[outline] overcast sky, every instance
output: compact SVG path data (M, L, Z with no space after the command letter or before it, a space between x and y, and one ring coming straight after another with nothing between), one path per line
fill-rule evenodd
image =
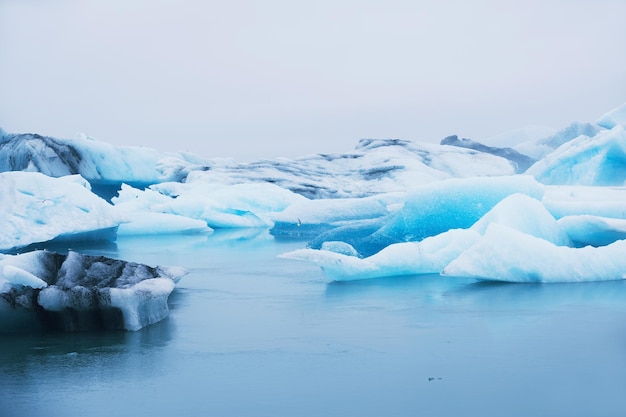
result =
M572 121L590 121L626 101L626 0L451 0L413 1L321 0L312 1L250 0L0 0L0 126L9 132L31 132L60 137L74 137L78 131L113 144L148 146L163 150L188 150L208 156L227 156L243 159L351 151L359 138L397 138L435 142L450 134L479 139L530 124L560 128Z

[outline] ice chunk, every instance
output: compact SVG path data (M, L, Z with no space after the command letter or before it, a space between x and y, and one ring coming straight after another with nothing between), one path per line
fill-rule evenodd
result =
M355 280L379 277L420 274L439 273L447 264L458 256L463 251L479 240L480 234L473 230L456 229L448 231L436 236L427 238L420 242L410 242L393 244L373 255L366 258L360 258L326 250L302 249L279 255L283 258L301 260L311 262L321 267L326 275L333 280L340 281Z
M123 219L108 203L90 192L88 183L80 176L53 178L38 173L22 172L0 172L0 193L2 200L0 207L0 251L7 251L36 243L49 241L57 238L81 235L85 237L87 233L92 233L95 238L114 238L116 229Z
M604 131L593 137L581 136L564 144L528 169L527 174L533 175L541 182L545 184L588 185L624 185L626 181L626 132L623 127L619 125L608 131Z
M452 276L467 277L488 280L515 282L568 282L597 281L623 279L626 277L626 257L622 255L626 252L626 240L620 240L610 245L599 248L589 246L582 248L574 248L555 245L547 241L498 224L492 224L478 243L466 250L456 259L443 269L443 274Z
M206 225L205 221L167 213L157 213L146 212L142 213L133 213L127 217L128 222L121 224L117 231L117 236L144 235L186 234L205 233L209 233L214 230Z
M177 281L187 273L185 269L177 267L155 267L98 256L89 256L70 251L67 255L44 251L36 251L27 254L1 257L0 263L3 273L4 284L0 293L0 330L20 330L11 323L30 315L30 328L36 328L73 331L104 329L117 329L136 330L165 318L168 314L167 300Z
M146 213L158 213L171 215L167 218L188 229L201 228L199 221L203 222L205 232L207 225L212 228L224 228L271 227L274 214L283 210L290 205L306 199L301 196L272 184L263 183L257 184L248 183L231 185L214 184L198 180L185 183L163 183L155 185L144 191L138 190L127 186L123 187L118 198L112 200L117 210L128 215L131 223L122 227L123 233L129 230L133 233L150 232L151 222ZM140 224L133 224L133 219L140 220Z

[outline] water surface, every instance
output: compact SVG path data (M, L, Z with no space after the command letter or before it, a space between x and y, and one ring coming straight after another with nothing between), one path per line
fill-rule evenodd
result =
M99 254L155 265L179 265L190 269L170 298L170 318L137 332L0 335L0 416L360 416L624 416L626 404L626 281L573 284L502 284L435 276L412 276L331 284L316 266L275 257L281 253L305 246L302 241L277 241L262 229L198 236L120 238L115 245L73 248L89 254Z

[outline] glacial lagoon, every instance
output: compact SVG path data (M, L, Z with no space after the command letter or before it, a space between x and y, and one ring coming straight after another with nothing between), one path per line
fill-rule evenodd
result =
M131 237L120 236L116 243L71 248L86 254L96 254L154 265L178 265L189 270L169 298L170 317L136 332L2 334L0 349L0 416L9 416L256 416L532 416L622 416L626 406L626 281L555 284L521 284L482 282L471 279L429 275L396 277L332 283L316 265L277 257L283 253L305 247L306 241L274 239L266 229L246 229L208 234Z

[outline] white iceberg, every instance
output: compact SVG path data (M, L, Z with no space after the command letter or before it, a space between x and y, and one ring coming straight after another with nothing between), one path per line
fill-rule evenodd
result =
M549 283L615 280L626 278L626 240L621 240L607 246L597 247L572 248L565 246L558 246L546 240L497 224L492 224L478 243L466 250L442 270L442 275L511 282L544 282Z
M39 173L23 172L0 172L0 193L2 200L0 207L0 251L8 251L37 243L46 242L56 239L78 240L82 239L97 240L114 240L117 227L124 219L111 205L91 192L88 182L78 175L56 178L49 177Z
M391 244L379 252L366 258L361 258L327 250L309 249L301 249L279 255L281 258L299 260L313 263L321 267L327 277L335 281L345 281L394 276L439 273L445 266L478 240L481 236L478 232L471 230L456 229L447 231L436 236L426 238L420 242L410 242Z
M272 184L264 183L253 184L249 183L229 185L215 184L203 181L191 181L184 183L168 182L154 185L145 190L141 190L128 186L123 186L118 196L112 199L116 212L129 217L132 222L121 227L121 234L140 234L155 221L164 220L173 222L171 231L175 231L178 225L182 231L196 230L203 232L216 228L242 228L271 227L273 223L272 219L275 215L294 203L301 202L307 198Z

